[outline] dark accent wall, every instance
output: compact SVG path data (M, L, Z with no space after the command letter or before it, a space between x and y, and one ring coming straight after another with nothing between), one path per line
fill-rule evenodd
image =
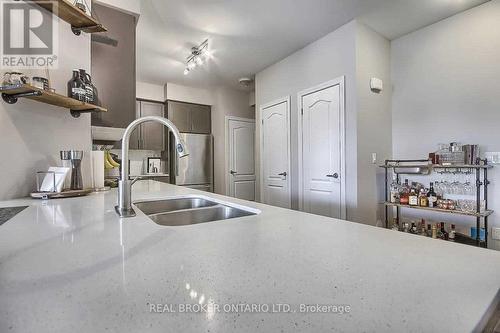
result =
M98 90L100 103L109 109L107 113L92 113L92 126L100 126L124 128L135 119L136 115L135 107L136 103L136 26L135 17L117 10L94 3L93 9L103 24L109 32L102 34L118 41L117 47L92 41L91 48L92 79Z

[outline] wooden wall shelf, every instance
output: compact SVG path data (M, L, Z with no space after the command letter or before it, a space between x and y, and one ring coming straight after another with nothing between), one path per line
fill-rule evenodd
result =
M87 103L52 92L37 88L33 86L25 84L18 84L20 85L0 86L0 90L3 100L10 104L15 104L19 98L25 98L44 103L69 109L74 117L79 117L81 113L92 112L107 112L107 109L102 107Z
M75 35L80 35L82 31L88 33L105 32L107 30L102 24L92 17L88 15L75 6L69 0L25 0L25 1L34 3L58 16L60 18L70 24L72 30ZM53 12L54 5L58 12Z

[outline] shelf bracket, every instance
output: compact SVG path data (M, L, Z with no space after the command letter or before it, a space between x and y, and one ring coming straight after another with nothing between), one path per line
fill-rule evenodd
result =
M17 103L18 99L18 98L27 97L32 97L41 96L42 94L42 92L38 91L31 91L33 92L29 92L14 94L10 94L2 93L2 99L9 104L13 104Z
M100 110L98 109L89 109L87 110L70 110L70 114L75 118L79 118L80 117L82 113L88 113L97 112Z
M97 28L102 27L102 25L98 24L99 25L94 25L81 27L77 27L71 26L71 29L75 36L80 36L82 31L86 29Z

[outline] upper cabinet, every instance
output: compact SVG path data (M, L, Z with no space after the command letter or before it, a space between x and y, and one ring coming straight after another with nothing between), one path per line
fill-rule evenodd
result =
M210 106L172 101L167 102L168 117L181 132L204 134L211 134L211 108Z
M165 131L166 129L164 125L156 122L146 122L140 125L141 138L140 143L140 149L149 150L160 151L164 151L166 146L165 141L166 140ZM164 104L160 103L157 103L142 101L138 104L140 104L140 117L151 116L157 116L164 117Z
M136 41L136 20L134 16L115 9L94 3L93 10L109 31L101 36L93 36L91 45L92 81L99 90L99 99L102 104L107 106L108 112L104 113L97 113L92 115L92 125L120 128L126 128L136 117L136 59L135 55Z
M166 128L161 124L154 122L146 122L139 125L132 133L129 144L129 148L135 150L165 151L167 146L166 137ZM164 104L160 102L152 102L138 99L136 102L136 112L137 118L148 116L158 116L163 117L165 116L164 109Z

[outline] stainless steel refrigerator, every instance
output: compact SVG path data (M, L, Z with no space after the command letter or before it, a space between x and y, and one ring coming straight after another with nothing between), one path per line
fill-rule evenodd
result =
M213 135L185 133L181 133L181 136L185 142L189 153L187 157L178 158L176 150L170 147L170 182L173 184L206 191L213 192ZM173 144L174 141L171 137L170 143Z

